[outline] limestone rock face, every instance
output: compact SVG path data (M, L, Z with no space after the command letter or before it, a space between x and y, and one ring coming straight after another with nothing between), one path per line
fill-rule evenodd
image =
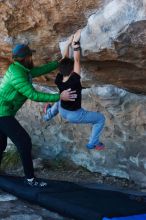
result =
M140 0L132 0L128 1L124 0L121 1L115 0L107 2L103 6L92 15L88 18L88 22L86 26L83 30L81 36L81 42L82 52L84 64L84 73L86 73L87 78L90 78L90 83L86 81L87 85L95 84L95 82L102 83L111 83L115 85L129 89L136 92L146 92L145 86L146 80L145 76L146 62L146 33L145 29L146 23L146 1ZM64 45L63 43L59 45L63 51Z
M141 52L142 53L143 48L141 48L142 44L144 48L145 42L145 29L144 31L145 22L138 22L145 19L146 15L144 9L144 1L140 0L130 0L128 1L124 0L120 1L114 0L106 4L105 4L103 8L99 10L91 16L89 17L87 25L83 30L81 39L82 45L82 50L83 56L87 56L89 60L114 60L128 62L129 60L129 63L133 61L134 64L139 64L139 60L132 60L136 57L133 55L132 57L132 49L137 48L141 49L138 54ZM131 54L127 53L129 48L131 48ZM117 47L120 43L122 46Z
M109 83L132 90L136 92L146 92L145 84L146 80L145 76L146 52L146 0L102 0L92 0L88 1L80 0L76 1L50 0L34 1L26 0L22 1L18 0L13 1L7 0L0 0L0 74L3 74L11 58L11 47L18 43L29 43L31 47L35 48L37 52L34 56L35 64L46 63L59 48L58 43L63 41L71 34L75 32L79 28L83 28L81 39L84 72L91 80L90 82L84 79L85 85L89 86L96 83ZM39 80L52 86L52 81L48 80L48 77L43 77ZM95 73L90 75L90 71ZM93 71L92 65L95 67Z
M69 35L80 27L85 25L87 22L87 17L102 4L102 0L94 0L86 1L80 0L76 1L52 0L41 0L43 1L35 0L37 1L25 0L24 1L18 0L13 1L9 0L5 1L0 1L0 45L1 67L1 73L5 69L7 62L11 56L11 47L17 43L29 43L31 47L35 48L37 50L37 54L35 57L36 65L49 60L51 54L55 52L53 51L59 50L58 43L60 39Z

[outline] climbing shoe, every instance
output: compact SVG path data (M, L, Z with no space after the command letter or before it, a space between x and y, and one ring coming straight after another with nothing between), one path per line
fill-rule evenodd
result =
M100 150L104 150L105 148L104 144L103 143L99 143L95 145L92 145L88 144L85 146L89 149L94 149L100 151Z
M95 145L94 149L100 151L100 150L104 150L105 149L105 145L102 143L98 143L100 144Z

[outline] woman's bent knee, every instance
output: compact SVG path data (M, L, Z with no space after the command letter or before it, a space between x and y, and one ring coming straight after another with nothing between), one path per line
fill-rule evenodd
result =
M102 113L98 113L99 115L98 122L99 124L99 122L103 124L104 126L106 118L105 117Z

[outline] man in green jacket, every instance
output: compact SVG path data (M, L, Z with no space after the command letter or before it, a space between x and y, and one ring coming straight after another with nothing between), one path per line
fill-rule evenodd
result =
M0 163L1 161L3 152L7 145L7 138L8 136L16 146L20 155L22 162L24 170L25 176L25 181L27 185L34 186L43 187L47 185L45 182L39 182L34 176L34 172L32 160L31 151L32 145L30 137L23 127L18 122L15 117L16 112L18 111L27 99L39 102L55 102L59 100L70 101L74 101L76 97L75 91L66 90L59 94L49 94L37 91L35 89L32 84L32 78L40 76L48 73L54 70L58 67L59 63L56 61L50 62L46 64L39 67L34 67L32 59L32 51L27 45L23 44L18 44L12 51L12 55L14 62L10 65L3 78L0 87Z

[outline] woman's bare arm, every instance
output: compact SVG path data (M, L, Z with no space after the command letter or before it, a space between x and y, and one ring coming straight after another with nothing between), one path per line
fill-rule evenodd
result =
M68 40L66 46L66 47L63 53L63 58L62 59L66 57L69 58L69 48L73 40L73 37L75 36L71 35Z
M74 50L74 72L78 74L80 74L81 65L80 64L80 45L79 41L81 33L81 30L78 30L75 34L73 40L72 46Z

